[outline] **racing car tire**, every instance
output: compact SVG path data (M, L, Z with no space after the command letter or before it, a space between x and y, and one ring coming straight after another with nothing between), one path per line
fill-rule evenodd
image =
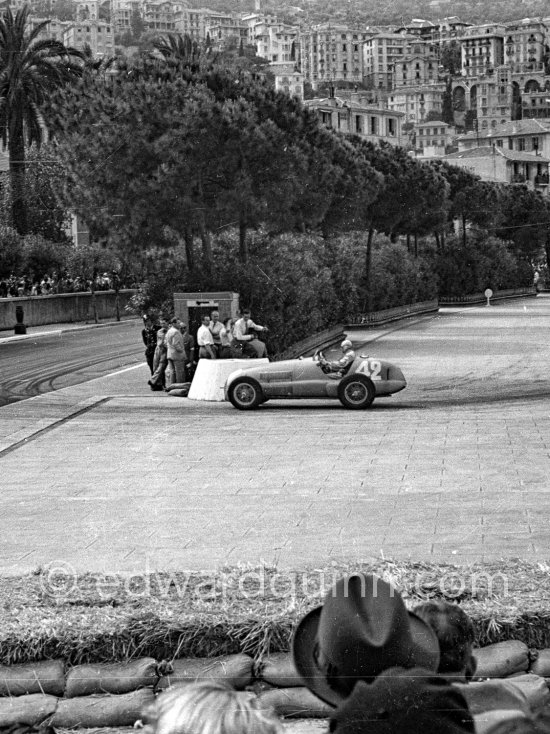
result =
M373 383L371 379L364 375L358 374L353 374L347 376L342 379L338 386L338 397L343 406L349 409L354 409L358 410L370 407L375 397L376 391Z
M252 410L259 406L264 401L264 396L260 385L255 379L248 377L239 377L231 384L228 390L228 397L233 406L240 410Z

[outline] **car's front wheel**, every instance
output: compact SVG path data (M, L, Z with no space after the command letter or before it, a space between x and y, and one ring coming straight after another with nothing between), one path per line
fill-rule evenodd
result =
M241 377L234 380L228 390L228 397L233 406L240 410L250 410L256 408L263 400L263 394L259 383L254 379L246 377Z
M365 409L371 406L376 394L374 385L370 378L359 374L354 374L343 378L338 386L338 397L345 408L353 409Z

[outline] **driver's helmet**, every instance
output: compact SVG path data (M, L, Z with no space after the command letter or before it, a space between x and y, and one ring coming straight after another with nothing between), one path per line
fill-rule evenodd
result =
M347 339L343 341L340 346L342 350L352 349L353 346L351 341Z

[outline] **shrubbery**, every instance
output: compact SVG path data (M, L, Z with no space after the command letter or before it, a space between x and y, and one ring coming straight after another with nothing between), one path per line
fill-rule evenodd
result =
M533 281L533 269L529 263L518 260L503 241L479 232L471 234L465 247L460 238L451 238L447 240L445 251L438 255L435 266L439 282L439 293L443 296L458 297L482 292L490 287L493 291L530 286Z

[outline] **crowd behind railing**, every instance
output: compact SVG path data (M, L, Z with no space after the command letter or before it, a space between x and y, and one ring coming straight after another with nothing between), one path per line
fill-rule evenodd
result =
M135 284L123 282L115 274L105 272L92 279L79 276L73 276L67 273L38 276L17 276L13 274L0 280L0 298L11 298L88 292L92 290L92 284L97 292L115 289L115 287L131 287Z

